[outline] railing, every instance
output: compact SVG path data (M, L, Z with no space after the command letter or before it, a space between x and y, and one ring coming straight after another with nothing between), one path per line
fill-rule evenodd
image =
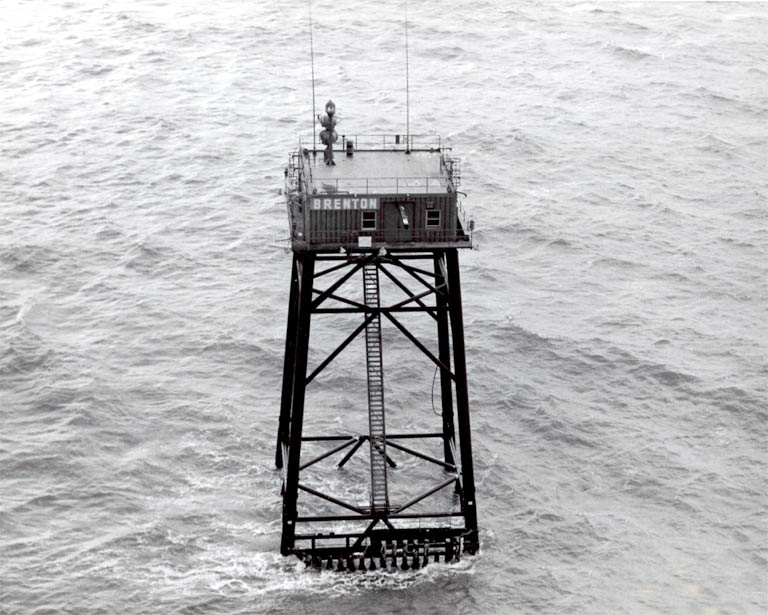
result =
M295 232L294 241L304 242L311 247L327 246L349 248L359 248L361 237L364 242L369 240L373 244L401 245L418 244L460 244L466 247L471 247L471 236L462 229L452 230L434 229L388 229L384 230L356 230L316 231L303 234Z
M440 192L445 193L449 187L449 181L445 178L423 176L419 177L377 177L371 178L361 177L321 178L322 193L383 194L420 193L430 193Z
M460 184L461 175L460 158L454 158L443 155L441 158L442 163L454 188L457 188Z
M463 230L464 234L468 235L470 243L472 242L473 234L475 225L474 220L468 217L464 208L462 200L457 202L457 216L459 227Z
M417 144L414 140L420 137L411 136L413 151L438 151L443 152L440 159L443 177L426 176L402 177L322 177L322 192L327 193L333 192L358 194L383 193L399 194L412 192L419 193L451 192L459 186L460 178L459 159L444 155L450 148L443 148L440 136L424 137L432 141L423 141ZM293 152L289 160L288 169L292 183L298 185L304 179L308 192L316 194L317 187L313 183L313 164L307 164L303 152L308 151L300 148L298 152ZM345 138L341 141L352 139L367 139L373 151L388 150L406 150L406 145L401 142L395 142L399 135L393 135L363 136ZM333 151L344 151L336 145Z
M340 142L340 150L345 150L348 142L352 142L355 150L377 150L382 149L386 150L437 151L442 151L443 147L440 135L397 135L358 135L350 136L342 135ZM336 144L333 149L336 150Z
M352 143L355 150L364 151L368 150L421 151L449 151L450 147L444 146L440 135L418 135L381 134L377 135L343 135L333 146L333 151L345 152L348 142ZM300 141L300 148L312 149L307 145L315 142L310 138L302 137ZM324 150L325 146L318 144L318 151Z

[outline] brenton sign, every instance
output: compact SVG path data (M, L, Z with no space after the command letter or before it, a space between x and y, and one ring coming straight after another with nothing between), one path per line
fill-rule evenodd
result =
M331 198L325 197L317 197L311 199L311 210L374 210L378 209L378 198L372 197L363 198L351 197L335 197Z

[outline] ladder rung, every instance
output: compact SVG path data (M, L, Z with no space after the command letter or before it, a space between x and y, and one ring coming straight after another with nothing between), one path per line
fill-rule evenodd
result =
M367 368L371 479L371 508L378 511L388 511L387 468L385 452L386 443L385 436L385 409L384 405L381 325L380 312L373 312L374 316L365 328L365 341ZM363 285L365 306L369 308L379 308L379 278L378 269L375 263L368 263L363 268Z

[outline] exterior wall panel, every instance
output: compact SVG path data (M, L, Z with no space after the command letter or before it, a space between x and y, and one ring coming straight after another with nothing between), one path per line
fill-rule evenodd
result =
M345 244L356 241L358 236L371 236L375 242L385 242L390 245L415 242L443 242L455 239L457 213L456 194L420 194L416 195L394 194L368 195L364 198L347 195L332 195L307 196L304 205L308 219L307 231L308 239L314 243L334 243ZM362 228L362 211L376 211L376 230ZM427 227L427 210L440 210L440 226L432 228ZM409 229L404 229L399 211L400 204L405 208L409 221Z

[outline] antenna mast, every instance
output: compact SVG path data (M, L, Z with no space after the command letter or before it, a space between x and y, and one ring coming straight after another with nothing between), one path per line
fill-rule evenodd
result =
M315 90L314 56L313 43L313 26L311 8L311 0L307 0L309 12L310 38L311 62L312 84L312 92L313 114L312 123L313 145L313 155L316 155L316 137L315 124L317 115L316 113Z
M410 153L410 127L409 94L409 57L408 34L408 2L405 0L405 39L406 61L406 153Z

